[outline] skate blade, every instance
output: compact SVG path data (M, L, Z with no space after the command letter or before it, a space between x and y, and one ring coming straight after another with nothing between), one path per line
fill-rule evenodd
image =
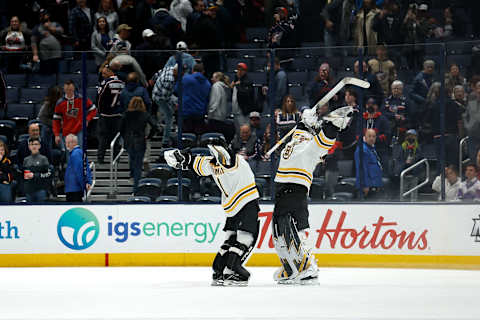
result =
M248 281L242 281L228 280L224 280L223 282L223 286L241 287L245 287L248 286Z
M296 285L295 280L291 279L281 279L283 280L278 280L276 281L278 285Z
M212 280L211 285L212 286L224 286L224 280Z
M312 286L319 285L318 278L319 277L307 277L307 278L299 280L298 281L297 283L301 285L310 286Z

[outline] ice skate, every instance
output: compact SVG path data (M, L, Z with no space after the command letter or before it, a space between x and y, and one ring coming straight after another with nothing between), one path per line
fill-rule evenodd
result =
M227 274L223 275L223 286L239 286L244 287L242 286L247 286L248 284L249 277L246 277L236 273L231 273L233 274Z
M317 285L318 283L318 269L317 262L314 256L312 254L309 258L310 261L309 261L307 266L305 270L301 271L295 278L295 282L296 284L305 285Z
M224 285L224 281L223 274L220 274L216 272L214 272L212 276L212 279L211 286L222 286Z
M295 280L287 276L287 274L283 266L282 266L274 272L274 281L278 282L277 283L277 284L286 285L290 285L295 284Z

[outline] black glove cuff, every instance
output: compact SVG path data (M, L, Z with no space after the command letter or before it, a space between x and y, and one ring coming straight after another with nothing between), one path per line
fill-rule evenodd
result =
M330 122L324 122L322 126L322 130L325 136L330 139L335 139L337 136L338 132L338 128L335 126Z

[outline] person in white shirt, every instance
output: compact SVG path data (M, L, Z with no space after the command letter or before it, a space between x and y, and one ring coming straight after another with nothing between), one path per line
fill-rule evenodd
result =
M451 201L456 199L461 182L461 180L458 176L458 172L454 165L450 165L445 168L445 201ZM433 190L439 193L438 200L441 200L441 174L435 178L435 179L432 185L432 190Z
M461 183L457 196L457 200L480 201L480 182L477 177L478 169L473 162L466 165L465 172L466 180Z

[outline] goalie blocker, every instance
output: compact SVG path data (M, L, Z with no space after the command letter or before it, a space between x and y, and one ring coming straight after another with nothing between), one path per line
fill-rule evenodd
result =
M213 270L212 285L239 286L247 285L251 274L243 267L248 260L257 240L259 229L258 213L260 209L258 204L259 194L255 182L254 175L246 161L240 155L234 155L223 146L208 145L212 156L199 156L193 157L188 150L174 150L166 151L164 156L168 164L177 169L192 170L200 176L211 176L221 191L221 204L227 217L224 229L226 233L226 238L215 258L212 266Z

